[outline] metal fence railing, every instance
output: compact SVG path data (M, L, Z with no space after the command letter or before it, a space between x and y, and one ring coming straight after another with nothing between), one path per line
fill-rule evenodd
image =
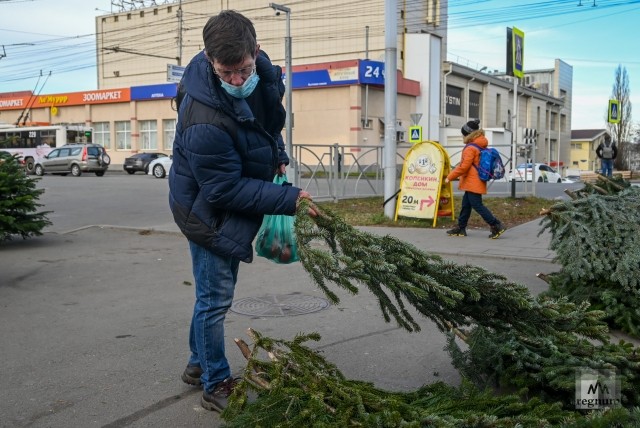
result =
M383 146L369 145L301 145L293 145L293 157L297 168L293 168L293 177L288 177L293 183L314 195L315 200L335 200L361 197L384 196ZM406 154L412 146L400 143L397 148L396 155L396 187L399 188L399 183ZM453 168L459 161L464 144L446 146L444 150L448 152ZM505 166L509 164L511 146L494 146L501 154Z

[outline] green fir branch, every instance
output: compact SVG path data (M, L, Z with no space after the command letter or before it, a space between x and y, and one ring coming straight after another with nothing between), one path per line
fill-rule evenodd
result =
M44 190L36 188L36 180L26 176L23 168L13 156L0 155L0 242L10 240L17 235L25 239L32 236L42 235L42 229L52 223L46 218L50 211L37 211L42 205L37 201Z

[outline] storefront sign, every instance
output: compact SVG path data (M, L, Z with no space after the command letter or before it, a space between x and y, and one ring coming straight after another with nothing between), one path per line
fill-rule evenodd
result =
M131 95L130 93L131 100L144 100L168 98L172 98L176 96L177 92L177 83L168 83L166 84L162 84L131 87Z
M61 94L44 95L34 96L35 100L29 96L6 98L0 98L0 110L9 110L24 109L30 101L31 103L30 108L40 108L57 106L58 107L91 104L102 104L124 102L130 102L130 88L112 89Z
M332 68L321 70L300 71L293 73L293 88L296 89L345 85L360 84L365 84L384 85L385 70L383 62L367 60L360 60L357 66L346 67L342 68Z
M320 87L343 85L349 85L358 83L358 67L347 67L349 68L305 71L293 73L293 89Z
M26 107L26 105L28 97L22 97L18 98L0 99L0 109L7 109L5 110L13 109L22 108Z
M451 85L447 85L446 88L445 100L444 101L447 115L462 116L462 88L456 87Z
M92 104L101 104L121 102L126 102L130 101L130 92L129 88L120 88L118 89L113 89L62 94L38 96L33 106L34 108L56 106L66 106Z

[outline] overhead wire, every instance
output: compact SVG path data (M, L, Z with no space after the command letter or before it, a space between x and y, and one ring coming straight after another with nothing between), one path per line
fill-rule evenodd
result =
M34 36L42 35L50 38L30 42L28 46L12 46L11 58L0 61L0 83L33 79L41 69L51 69L55 75L96 67L96 54L103 58L102 66L109 66L115 63L133 63L143 60L144 50L138 55L117 53L113 49L139 50L141 45L155 54L172 58L177 50L176 34L178 21L174 13L146 24L143 32L131 39L128 28L116 28L100 34L85 34L73 36L61 36L7 29L0 30ZM518 22L562 16L567 18L563 25L572 25L626 12L629 6L640 5L640 0L598 0L598 8L578 7L575 0L551 0L507 3L488 0L460 0L448 3L447 16L442 19L448 31L459 29ZM369 25L369 37L383 37L385 29L379 17L384 11L383 1L355 0L348 2L335 2L332 7L327 7L326 3L312 0L295 0L286 3L292 10L301 9L292 16L292 27L301 29L295 39L301 46L305 43L344 43L362 38L364 30L362 23L369 21L377 25ZM183 12L183 20L186 36L183 40L183 46L189 48L202 47L200 30L208 14ZM423 7L424 0L398 0L398 8L405 11L404 27L419 28L424 25L424 17L409 12ZM252 15L257 14L256 21L276 20L269 7L257 7L240 11ZM282 32L275 27L261 32L260 39L264 42L276 42L282 39ZM109 46L96 46L98 37L108 42ZM475 40L498 37L490 34L481 34ZM19 0L0 0L4 2Z

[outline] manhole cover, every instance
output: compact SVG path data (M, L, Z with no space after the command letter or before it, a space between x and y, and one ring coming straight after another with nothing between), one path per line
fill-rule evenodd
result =
M252 297L240 299L233 303L230 310L239 314L252 316L271 317L280 317L300 315L316 312L324 309L330 306L330 301L319 297L295 293L296 294L276 295L270 295L259 297Z

